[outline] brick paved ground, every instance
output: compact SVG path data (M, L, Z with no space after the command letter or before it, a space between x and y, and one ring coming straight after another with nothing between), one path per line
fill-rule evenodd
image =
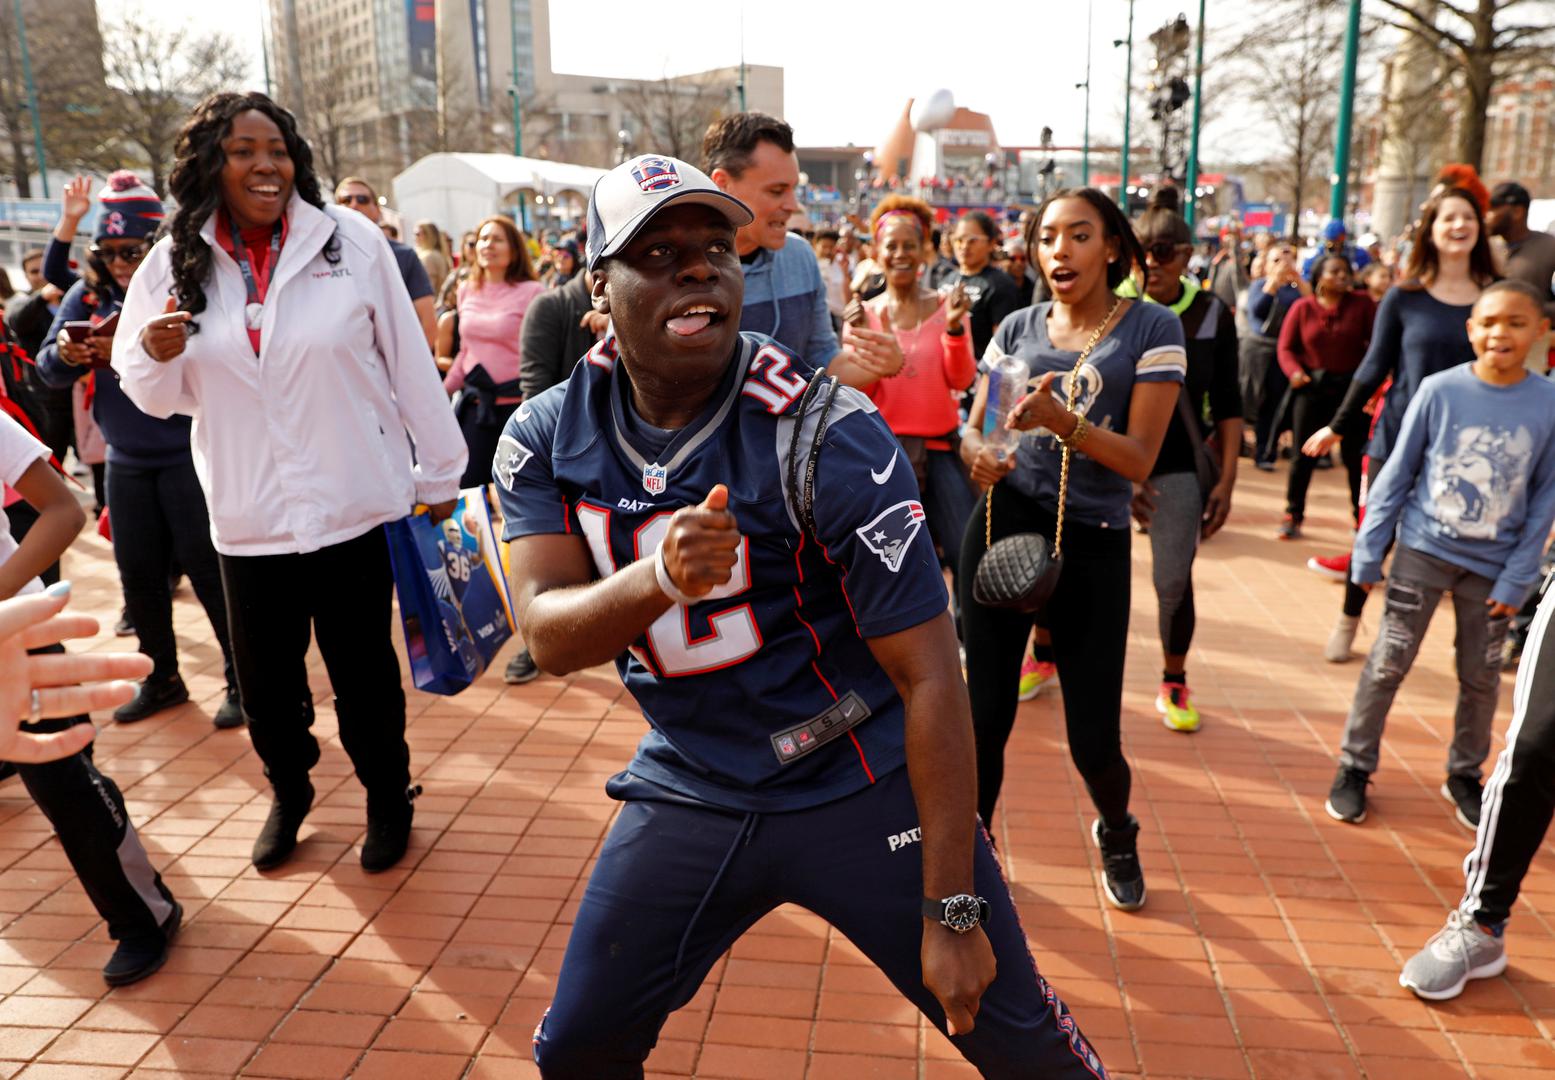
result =
M1468 837L1438 793L1453 697L1450 618L1440 618L1394 712L1370 820L1360 828L1333 823L1320 810L1358 664L1327 666L1318 653L1338 604L1338 589L1299 568L1308 554L1334 550L1345 537L1338 475L1320 474L1308 542L1274 541L1278 479L1252 474L1242 485L1232 528L1206 549L1198 570L1200 629L1190 671L1206 721L1196 737L1166 732L1151 707L1158 667L1147 547L1136 544L1135 609L1124 719L1151 898L1142 914L1117 914L1103 903L1088 831L1091 810L1069 763L1055 696L1022 707L997 834L1038 960L1118 1076L1308 1078L1536 1077L1555 1074L1555 857L1535 864L1511 930L1512 968L1446 1006L1426 1007L1396 985L1396 971L1456 900ZM245 732L213 732L207 718L219 699L219 655L186 587L177 612L194 704L130 728L105 728L97 749L188 916L166 971L138 986L107 993L97 972L111 947L45 823L14 780L0 791L0 1077L530 1077L529 1036L547 1000L590 860L614 812L601 783L628 759L642 722L609 669L507 689L493 676L452 700L412 695L413 764L424 786L412 853L396 871L369 878L357 866L364 800L333 737L314 776L320 795L296 859L277 874L253 872L247 852L269 802ZM851 948L811 914L784 908L738 943L690 1005L670 1019L649 1075L712 1078L948 1078L974 1075ZM80 606L113 621L118 589L106 545L91 535L67 558ZM318 668L319 734L334 736L322 669Z

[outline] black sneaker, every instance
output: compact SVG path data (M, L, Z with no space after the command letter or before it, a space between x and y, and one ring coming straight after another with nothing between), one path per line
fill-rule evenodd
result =
M1340 766L1325 804L1325 809L1329 816L1339 821L1356 824L1363 822L1366 817L1366 787L1371 783L1368 772L1348 766Z
M119 942L111 958L101 971L108 986L125 986L146 978L161 968L165 962L173 939L180 929L183 911L178 901L173 901L173 910L162 923L158 934L126 938Z
M1456 819L1467 828L1477 830L1481 819L1482 785L1477 779L1460 775L1449 775L1440 790L1442 795L1454 805Z
M540 673L528 650L524 649L518 652L507 665L504 672L504 682L510 685L524 684L536 678Z
M1092 823L1093 838L1102 856L1104 890L1110 903L1123 911L1136 911L1144 905L1146 898L1146 887L1137 852L1137 839L1140 827L1137 818L1130 814L1128 825L1120 829L1107 829L1099 818Z
M213 726L220 730L224 730L243 726L245 722L245 717L242 709L240 696L236 687L228 686L226 692L225 699L213 718Z
M1285 514L1277 534L1279 540L1295 540L1300 538L1302 519L1290 514Z
M273 790L273 803L268 816L254 844L251 857L252 864L259 870L273 869L288 860L295 849L300 827L311 807L315 791L310 783L303 781L300 788L290 789L284 794L279 788Z
M115 722L127 724L141 721L157 713L189 701L188 690L179 676L175 675L171 679L157 680L147 679L141 683L134 698L114 711Z
M403 795L387 800L375 800L369 794L367 827L360 858L363 870L368 873L379 873L392 867L403 857L408 847L414 815L413 800L422 793L421 785L413 785L405 790Z
M136 635L136 630L129 616L126 608L121 611L121 616L115 626L114 631L116 637L127 637Z

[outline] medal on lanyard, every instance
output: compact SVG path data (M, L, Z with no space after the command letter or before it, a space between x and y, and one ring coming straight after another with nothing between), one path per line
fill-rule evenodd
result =
M230 221L234 256L244 280L247 293L247 300L244 311L246 328L250 331L257 331L261 328L264 306L259 294L258 285L239 230L234 222ZM273 274L279 251L282 225L279 219L275 224L270 243L267 267L269 274Z

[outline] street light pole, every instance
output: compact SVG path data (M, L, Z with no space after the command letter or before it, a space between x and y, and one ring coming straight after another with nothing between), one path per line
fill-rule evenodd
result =
M511 64L509 93L512 101L513 151L515 157L522 157L521 105L519 75L518 20L518 0L510 0L510 30ZM520 227L527 232L529 228L527 206L524 194L521 189L517 194Z
M43 199L49 198L49 184L38 100L30 60L25 23L21 0L13 0L13 8L24 79L34 130L34 142Z
M744 6L742 1L740 8L739 28L740 32L740 57L738 91L740 109L742 113L747 111L746 87L747 73L744 49Z
M1087 10L1087 43L1086 72L1084 84L1085 95L1083 144L1082 153L1082 186L1089 186L1090 174L1090 142L1089 133L1091 82L1092 29L1094 0L1089 0Z
M1199 172L1199 149L1203 79L1206 0L1200 0L1199 5L1190 146L1186 178L1186 221L1190 227L1195 226L1196 218L1197 187Z
M1351 131L1357 66L1361 0L1350 0L1346 35L1344 64L1336 130L1334 172L1331 183L1330 217L1336 220L1344 221L1350 158Z
M1134 17L1134 0L1129 0L1128 35L1126 43L1125 110L1121 164L1122 173L1119 194L1119 203L1124 212L1128 212L1128 194L1130 163L1132 75L1132 33Z

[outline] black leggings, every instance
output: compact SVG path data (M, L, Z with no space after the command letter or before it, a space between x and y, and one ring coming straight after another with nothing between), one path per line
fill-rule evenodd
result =
M1127 824L1131 774L1121 748L1121 701L1130 604L1130 537L1128 528L1108 529L1065 521L1064 566L1054 593L1039 619L1051 634L1054 660L1059 671L1071 757L1105 823L1112 828ZM977 503L962 544L961 598L968 684L977 750L978 807L984 821L991 826L1004 772L1004 750L1015 720L1021 664L1034 617L1010 609L986 607L973 601L972 590L977 564L985 551L986 501ZM1052 539L1055 526L1054 512L1000 483L993 491L993 541L1016 533L1038 531Z
M1345 584L1345 592L1342 611L1346 617L1359 617L1363 611L1368 593L1355 584L1347 576ZM1365 478L1367 488L1374 484L1384 462L1368 456L1365 460ZM1385 559L1393 544L1393 539L1389 538L1384 548L1383 556Z
M1309 437L1331 422L1350 384L1350 376L1328 374L1317 381L1292 393L1293 458L1287 484L1286 512L1299 521L1303 518L1310 481L1317 459L1300 452L1300 448ZM1348 477L1352 516L1358 520L1359 495L1366 441L1366 430L1371 418L1358 410L1347 430L1337 432L1342 436L1339 452Z

